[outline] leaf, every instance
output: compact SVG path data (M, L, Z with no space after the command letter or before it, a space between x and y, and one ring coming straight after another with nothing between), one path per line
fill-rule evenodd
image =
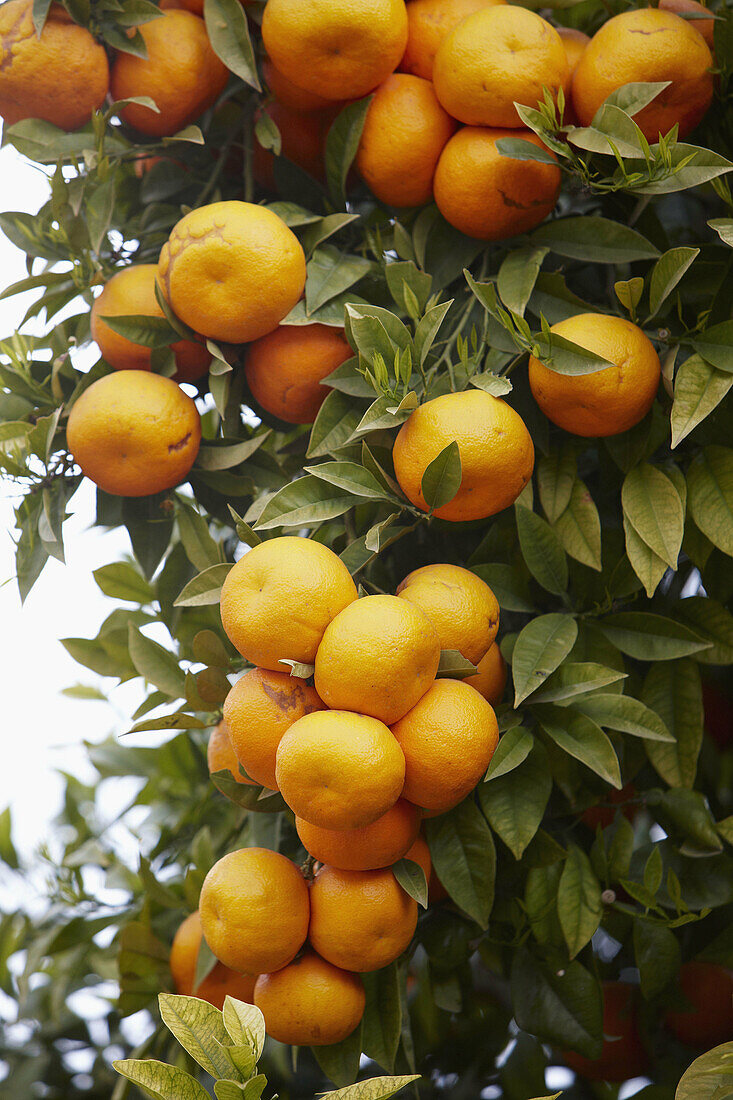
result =
M235 1045L244 1046L251 1049L255 1063L259 1061L263 1051L265 1042L265 1023L263 1014L256 1006L241 1001L227 995L225 999L222 1014L224 1028Z
M93 571L94 578L98 586L105 595L113 599L117 599L141 605L145 605L153 601L154 596L152 588L131 564L126 562L121 562L101 567Z
M342 515L361 499L358 495L337 489L315 476L309 474L290 483L270 497L254 527L259 531L282 527L298 527L317 524Z
M513 387L509 379L499 375L490 370L486 370L472 375L469 384L496 397L502 397L512 391Z
M167 347L181 338L165 317L159 317L152 315L105 315L100 318L113 331L134 343L151 348Z
M210 567L199 574L186 584L174 603L175 607L189 607L206 606L220 603L221 589L232 566L231 562Z
M703 730L702 690L698 666L692 660L681 660L674 663L658 664L651 668L644 682L641 695L643 702L660 716L675 742L671 743L645 741L645 748L648 758L661 778L672 787L692 787L696 776L698 755L702 744Z
M354 160L366 119L372 95L347 105L339 114L329 131L326 143L325 162L327 183L330 195L335 204L345 207L346 203L345 185L348 174Z
M210 532L207 520L190 505L179 499L177 513L178 528L186 555L193 566L198 570L203 571L220 563L219 552L219 547Z
M577 638L577 624L571 616L559 613L551 613L534 618L523 628L517 639L512 656L512 671L515 688L515 707L535 691L562 662L571 650Z
M552 788L552 780L546 751L540 742L536 742L523 763L507 773L479 786L478 791L481 806L492 828L501 838L517 860L521 858L527 846L536 834L543 817ZM442 882L442 873L438 873Z
M512 138L502 138L496 142L496 148L501 156L522 161L536 161L540 163L556 166L558 160L546 149L524 139Z
M323 463L315 466L305 466L304 471L346 492L356 496L374 500L396 500L395 496L387 491L367 469L355 462L345 462L336 461Z
M671 448L676 448L682 440L713 412L727 394L733 384L733 375L719 371L707 362L699 355L691 355L678 369L675 378L673 404L671 414L672 438Z
M454 902L483 929L487 928L493 903L496 866L496 857L492 836L484 818L472 799L467 799L451 811L426 821L426 833L433 865L439 879Z
M567 558L556 534L547 522L528 508L517 503L515 514L521 552L527 566L539 584L548 591L560 596L566 591L569 579Z
M675 1095L675 1100L704 1100L708 1097L712 1100L727 1100L731 1090L733 1063L733 1040L716 1047L695 1059L679 1081Z
M602 567L601 552L601 525L598 510L585 483L577 477L573 483L570 499L566 508L554 523L552 528L560 543L567 554L590 568L600 571Z
M502 263L497 276L497 289L502 300L507 307L519 316L523 316L544 259L548 251L546 247L517 249L509 253Z
M636 277L629 280L619 280L614 285L614 290L619 301L626 310L633 316L636 309L642 296L644 287L644 280L640 277Z
M339 1043L328 1046L318 1046L312 1048L313 1055L325 1075L338 1085L343 1085L356 1080L359 1070L362 1040L361 1039L362 1028L360 1024L346 1039Z
M117 1072L143 1089L156 1100L209 1100L209 1094L192 1076L183 1070L152 1059L148 1060L125 1059L113 1061L112 1065Z
M215 1077L230 1077L234 1069L224 1050L231 1042L223 1023L221 1012L199 998L161 993L158 998L161 1018L178 1041L205 1071Z
M514 566L500 563L487 563L473 566L472 571L489 585L496 596L501 609L522 612L529 612L534 611L534 605L531 600L525 580L518 575Z
M726 321L709 328L691 339L691 343L694 350L715 367L728 373L733 372L733 321Z
M235 443L229 444L203 445L199 450L196 460L196 467L209 471L227 470L244 462L254 454L270 435L270 431L266 430L251 438Z
M594 215L585 215L559 219L543 224L529 235L534 244L546 247L557 255L597 263L620 264L646 259L656 259L659 255L658 249L639 233L617 222Z
M634 958L640 974L641 990L645 999L652 1000L662 992L671 982L677 973L681 959L680 947L676 937L670 928L636 916L633 923Z
M531 751L534 744L534 739L531 733L521 726L514 726L506 731L499 741L486 773L485 781L494 780L510 772L523 763Z
M674 742L674 738L656 712L634 697L612 693L600 693L573 700L573 706L602 727L622 732L651 741Z
M152 719L144 719L133 726L128 732L133 733L146 731L169 730L179 729L183 730L202 729L206 728L207 723L198 718L180 710L167 715Z
M468 661L458 650L442 650L438 669L436 673L436 678L464 679L477 673L477 666Z
M552 704L542 704L537 706L536 714L542 729L559 747L592 770L617 789L622 787L618 758L611 742L599 725L584 714L569 707L559 707Z
M568 852L559 883L557 899L558 916L570 957L574 958L590 940L599 926L603 909L601 898L601 887L592 869L588 857L582 849L571 843L568 847Z
M421 866L412 860L404 858L392 865L392 870L398 882L409 896L415 900L423 908L427 908L428 900L428 886L424 870Z
M400 981L397 965L393 964L378 971L363 974L362 979L366 993L366 1006L363 1020L362 1047L365 1054L380 1066L391 1072L394 1066L402 1029L402 1010L399 985Z
M671 165L675 170L662 178L635 188L636 194L643 195L654 195L667 194L696 187L728 172L733 168L733 164L723 156L711 150L678 141L669 151ZM632 171L637 165L632 160L628 166ZM643 172L646 166L639 161L638 168ZM652 153L658 147L652 146Z
M512 1004L517 1022L521 1028L562 1049L572 1048L588 1058L598 1058L602 1048L602 996L598 980L576 960L559 970L535 959L525 947L516 950L512 964L511 979Z
M586 696L602 687L615 683L625 678L626 673L592 662L583 662L565 661L545 682L543 687L534 694L532 702L554 702L572 699L574 707L578 705L578 696Z
M549 369L561 374L572 375L585 375L603 370L614 365L608 360L580 345L574 343L556 332L549 330L534 335L534 347L533 354Z
M204 17L209 40L214 51L225 66L245 83L260 92L261 86L258 78L256 62L249 34L247 19L239 0L204 0Z
M462 474L460 453L458 443L454 441L444 448L427 466L423 474L421 485L422 494L429 508L433 511L440 509L454 498L460 487Z
M625 538L626 553L629 561L636 575L642 583L649 598L653 596L660 582L668 570L667 564L659 557L651 549L641 538L625 516L623 523Z
M347 254L330 247L317 249L309 261L307 267L306 296L306 311L309 316L314 314L327 303L338 297L362 279L371 270L371 263L363 257Z
M707 224L717 232L721 240L733 248L733 218L720 218L710 220Z
M129 626L129 646L130 658L138 673L150 683L170 697L177 698L184 696L184 674L179 665L178 659L161 645L144 635L132 622Z
M723 665L733 664L733 615L719 602L708 597L694 596L682 600L678 605L679 615L689 626L705 640L712 642L712 648L701 652L696 658L698 662L706 664Z
M326 1094L321 1094L321 1100L386 1100L409 1084L420 1079L419 1075L410 1075L408 1076L386 1077L378 1077L369 1079Z
M598 619L597 624L603 633L622 653L642 661L665 661L687 656L709 647L710 643L706 643L693 631L669 618L646 612L621 612Z
M719 446L708 446L692 461L687 477L689 507L695 523L717 548L729 556L733 556L733 450Z
M539 460L536 471L540 502L548 520L552 525L556 522L569 505L576 477L576 464L575 455L570 447L556 449Z
M624 480L621 497L624 515L646 545L672 569L676 569L684 531L684 507L676 486L662 471L647 463L642 463L629 471Z
M338 451L353 434L362 417L362 410L350 396L337 390L332 390L327 396L318 413L312 429L307 454L309 459Z
M651 272L649 291L650 312L652 316L657 313L666 299L685 274L700 252L700 248L684 247L677 247L669 250L663 254L655 264Z
M437 335L439 329L453 301L449 301L437 304L428 309L416 326L415 330L414 345L419 365L424 365L425 361Z

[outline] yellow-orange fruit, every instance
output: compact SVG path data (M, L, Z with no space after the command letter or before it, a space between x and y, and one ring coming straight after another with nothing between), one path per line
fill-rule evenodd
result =
M334 119L333 110L307 112L293 110L274 100L264 106L258 113L258 118L266 114L278 128L281 141L280 154L317 179L323 181L325 177L325 151L328 132ZM253 170L256 181L267 190L275 190L274 154L255 141L253 153Z
M254 1002L264 1015L267 1034L277 1041L297 1046L319 1046L339 1043L349 1036L360 1023L365 1008L365 993L362 981L357 975L334 966L310 950L286 967L273 974L263 974L257 980L254 992Z
M668 11L678 14L682 17L686 15L692 15L697 17L688 19L689 24L702 35L713 54L714 48L714 41L715 19L711 17L705 17L710 13L710 9L695 0L660 0L658 6L659 10Z
M691 1004L688 1010L669 1010L664 1017L664 1025L681 1042L691 1047L706 1050L733 1040L733 970L707 962L691 961L681 966L678 977L678 984L682 993Z
M501 701L506 686L507 676L506 665L498 643L493 643L477 666L477 673L473 676L466 678L463 682L477 690L490 704L495 705Z
M283 326L249 345L245 364L246 379L253 397L266 411L288 423L299 424L312 423L330 390L321 382L340 365L353 356L353 351L345 339L343 329L319 324Z
M499 623L499 604L490 587L475 574L459 566L448 564L435 564L422 567L410 573L397 587L397 595L418 607L427 615L437 630L441 649L459 651L468 661L478 665L495 639Z
M400 66L401 70L429 80L433 78L434 59L438 49L446 37L463 19L485 7L504 2L506 0L410 0L407 4L408 26L408 42Z
M422 869L429 884L432 872L432 862L428 845L426 840L422 835L418 835L415 841L411 847L405 854L404 858L412 861L418 864Z
M590 41L590 37L586 34L578 29L566 27L557 27L557 32L561 39L565 52L571 77L586 47Z
M174 936L169 961L176 992L184 996L194 996L207 1001L221 1011L226 995L252 1004L256 977L231 970L219 961L197 987L195 982L197 959L203 936L199 912L195 911L182 922Z
M296 84L279 71L269 58L264 58L262 69L265 83L274 97L279 103L293 111L297 111L305 113L333 107L336 101L310 92Z
M221 721L213 730L209 738L207 749L207 763L210 774L225 770L230 772L235 780L246 785L251 785L255 782L242 775L239 765L239 761L232 745L226 721Z
M296 826L300 839L309 854L319 861L341 869L350 870L371 870L389 866L406 855L418 837L421 820L419 809L400 798L389 810L371 824L361 828L341 830L327 829L313 825L296 817Z

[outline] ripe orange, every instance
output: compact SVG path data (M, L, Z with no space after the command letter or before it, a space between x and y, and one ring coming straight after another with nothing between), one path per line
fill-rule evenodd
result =
M272 790L278 790L275 775L275 759L278 746L283 735L294 722L306 714L322 709L323 705L314 688L306 684L303 680L284 673L255 668L246 672L229 691L223 707L224 719L228 725L233 754L253 780Z
M407 4L408 26L408 41L400 66L401 70L429 80L433 78L434 59L438 49L449 33L467 16L493 4L504 3L506 0L410 0Z
M442 215L453 226L468 236L483 240L502 240L529 231L541 223L553 211L560 190L561 174L559 166L533 161L524 161L502 155L496 147L500 138L519 138L544 149L541 140L529 130L503 130L474 127L465 127L457 132L446 145L438 163L433 183L435 200Z
M389 866L406 855L417 840L421 819L418 808L400 798L396 803L374 822L361 828L341 830L327 829L312 825L296 817L296 826L300 839L309 854L319 861L341 869L350 870L371 870Z
M561 39L565 52L571 77L586 47L590 41L590 37L586 34L578 29L566 27L557 27L557 32Z
M203 934L199 912L195 911L184 920L175 933L170 954L170 967L176 991L179 995L199 997L221 1010L226 996L230 996L252 1004L256 976L236 972L218 962L199 985L195 986L196 965Z
M558 322L550 330L578 345L596 353L615 365L604 370L582 375L560 375L531 356L529 362L529 381L535 400L548 418L564 430L583 437L607 437L626 431L640 421L651 408L659 386L660 363L653 345L640 328L628 320L615 316L585 313Z
M710 9L695 0L660 0L658 6L660 10L673 12L682 16L689 14L703 16L709 14ZM714 40L715 18L696 18L688 20L689 24L702 35L713 54L714 48Z
M387 966L403 952L411 941L417 922L417 903L404 891L389 868L367 871L350 871L324 866L317 874L310 888L311 912L309 940L317 952L334 965L357 972L369 972Z
M246 379L253 397L266 411L288 423L298 424L311 423L329 392L329 387L321 384L322 380L353 355L352 349L345 339L343 329L317 324L281 326L249 346L245 363Z
M563 1057L567 1066L580 1076L588 1080L617 1082L643 1075L648 1066L648 1056L639 1036L637 1014L638 988L622 982L603 982L604 1011L603 1016L604 1045L599 1059L591 1060L571 1051L564 1052Z
M271 101L258 112L258 119L264 112L274 123L281 135L281 155L321 182L325 179L325 152L327 135L334 118L333 110L304 112L293 110L276 101ZM266 190L275 190L274 153L263 148L255 139L253 154L253 170L256 181Z
M229 771L235 780L246 785L252 785L253 781L243 776L239 767L239 761L231 742L229 729L226 722L222 720L213 730L209 738L207 750L207 763L210 774L225 770Z
M545 88L556 98L560 89L566 89L569 79L568 65L562 42L556 30L538 14L517 6L501 4L484 8L466 18L447 36L436 54L433 75L436 94L444 108L455 118L471 126L518 127L523 125L514 103L536 108L542 101Z
M426 468L453 440L458 443L461 461L462 478L458 491L451 501L434 512L439 518L455 521L480 519L497 513L512 504L532 476L534 461L534 450L531 438L521 417L505 402L477 389L448 394L426 402L413 412L398 433L393 450L395 473L402 490L413 504L427 512L428 507L422 494L421 483Z
M428 845L426 840L422 835L418 835L410 849L405 853L404 858L412 861L418 864L422 869L429 884L432 872L432 862Z
M263 62L262 70L265 84L278 102L292 111L307 112L317 111L326 108L332 108L336 105L333 99L321 96L302 88L283 75L275 66L270 59L266 57Z
M690 23L671 12L650 8L629 10L608 20L596 33L584 52L575 71L572 84L572 97L574 108L581 125L589 125L599 107L613 91L630 82L672 82L651 103L635 116L634 120L650 142L656 142L659 135L667 133L676 123L679 127L679 137L683 138L695 128L708 109L713 96L712 55L702 36Z
M86 123L105 100L109 85L109 68L105 50L85 28L73 23L61 5L53 4L39 40L32 21L33 0L10 0L0 8L0 49L3 55L0 70L0 114L7 127L27 118L43 119L65 130L74 130Z
M495 705L501 701L506 686L507 676L507 667L498 644L494 642L478 664L476 675L466 678L463 682L477 690L490 704Z
M421 609L394 596L373 594L349 604L327 627L315 658L315 687L326 705L337 710L352 711L371 716L389 725L401 717L422 697L434 680L440 660L440 642L434 625Z
M420 568L410 573L397 587L397 595L421 609L433 623L438 633L441 650L457 650L468 660L477 665L485 655L496 637L499 623L499 607L497 599L488 585L472 572L459 566L448 564L435 564Z
M300 298L305 284L305 259L302 247L293 233L275 213L261 206L233 200L215 203L190 211L175 225L160 254L158 276L167 300L178 317L196 331L215 340L236 343L251 341L272 332Z
M671 1010L665 1014L665 1026L682 1042L688 1046L707 1050L733 1039L733 971L715 964L693 961L682 965L678 977L679 988L692 1005L689 1011Z
M101 294L96 298L92 307L90 320L92 337L96 342L104 359L116 370L150 370L151 349L131 341L113 331L102 318L109 316L142 316L163 317L164 313L155 295L156 265L140 264L121 269L106 283ZM175 381L192 382L206 374L212 357L204 345L187 340L179 340L171 345L177 365Z
M361 828L374 822L395 804L404 784L405 766L403 753L386 725L370 716L334 710L324 710L307 715L294 723L284 735L277 750L276 779L284 799L296 815L312 825L338 830Z
M362 981L357 975L334 966L310 950L276 973L262 975L257 979L254 996L256 1006L263 1012L267 1032L274 1040L296 1046L319 1046L339 1043L351 1034L361 1021L365 1006L365 993Z
M145 96L152 98L159 109L157 113L142 104L128 104L120 109L120 117L135 130L150 136L170 136L199 118L216 100L228 82L229 71L212 49L203 19L188 11L168 10L164 14L139 28L147 49L148 58L118 51L112 68L111 91L114 100Z
M101 378L86 389L72 407L67 426L67 442L74 459L88 478L107 493L132 497L151 495L176 486L185 479L197 455L201 437L200 416L193 401L169 378L143 371L124 370Z
M233 969L250 974L270 973L288 965L302 946L307 936L309 917L309 900L308 889L301 873L290 860L271 850L253 847L231 852L215 863L204 880L199 902L202 929L208 945L219 960Z
M498 727L493 709L477 691L460 681L443 679L436 681L430 690L410 712L392 727L392 731L405 756L406 767L403 797L428 811L441 814L456 805L471 792L484 775L498 743Z
M388 77L377 90L369 107L356 158L356 168L375 196L382 202L399 208L421 205L431 200L433 178L440 154L456 128L455 122L442 108L429 81L403 73L395 73Z
M333 618L357 597L356 587L345 565L327 546L310 539L285 536L267 540L245 553L226 578L221 595L221 615L224 628L233 644L247 660L258 666L276 671L287 671L280 658L307 663L313 662L325 630Z
M379 85L397 66L403 54L407 40L407 18L404 0L362 0L357 5L350 0L268 0L262 22L262 32L265 48L275 66L290 80L306 90L331 99L354 99L362 97Z

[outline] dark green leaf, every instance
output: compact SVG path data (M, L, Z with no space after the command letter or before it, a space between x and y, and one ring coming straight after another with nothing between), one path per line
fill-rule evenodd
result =
M482 785L478 789L480 802L488 821L518 861L539 828L552 788L552 782L546 750L536 741L531 751L522 764L500 777Z
M249 34L247 19L239 0L204 0L204 17L209 38L213 50L226 67L248 85L260 91L261 87L258 76L255 58Z
M449 444L427 465L422 478L421 486L422 494L428 506L432 511L440 509L454 498L460 487L462 475L461 459L458 443L454 441Z
M436 874L455 903L484 929L487 925L493 904L496 857L490 830L474 802L469 798L448 813L426 820L426 833Z
M515 707L533 693L563 661L574 645L577 637L577 624L569 614L552 613L536 617L522 629L516 642L512 657L512 671L515 687Z

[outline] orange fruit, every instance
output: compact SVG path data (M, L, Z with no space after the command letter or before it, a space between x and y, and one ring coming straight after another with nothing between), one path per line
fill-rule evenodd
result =
M394 73L377 90L369 107L356 158L356 168L377 199L397 208L421 205L431 200L433 175L441 152L456 128L455 122L442 108L429 81L404 73Z
M319 1046L339 1043L350 1035L360 1023L365 1009L365 993L363 983L358 976L333 965L309 950L286 967L273 974L263 974L257 979L254 996L256 1006L263 1012L267 1034L279 1042L300 1046Z
M345 339L343 329L319 324L279 326L271 333L252 343L248 348L245 363L245 373L248 385L253 397L263 409L287 423L299 424L312 423L330 390L321 382L340 365L353 356L353 351Z
M223 710L225 721L228 725L233 754L253 780L272 790L278 790L275 775L275 757L281 738L295 720L324 707L314 688L306 684L303 680L285 673L256 668L246 672L232 687L225 700Z
M310 824L328 829L343 830L361 828L374 822L395 804L402 790L405 765L403 753L386 725L370 716L334 710L325 710L306 715L293 724L284 735L277 750L276 779L284 799L296 815Z
M238 758L231 743L229 727L225 721L221 721L213 730L209 738L207 750L207 763L210 774L225 770L230 772L235 781L252 786L254 781L247 778L241 773Z
M158 276L165 297L178 317L196 331L215 340L236 343L251 341L272 332L301 297L305 284L305 257L298 239L275 213L259 205L233 200L210 204L191 211L176 224L160 254Z
M7 127L27 118L40 118L68 131L81 127L104 102L109 86L109 69L106 52L85 27L74 24L60 5L52 4L40 38L36 34L32 18L33 0L11 0L0 7L0 47L3 51L0 69L0 114Z
M404 493L413 504L427 512L428 508L422 493L421 484L426 467L454 440L458 443L461 461L461 482L454 499L434 512L438 518L455 521L476 520L495 514L512 504L531 478L534 464L534 450L531 438L521 417L505 402L477 389L448 394L426 402L413 412L398 433L393 450L394 467L397 479Z
M434 681L440 659L440 643L435 627L422 610L394 596L372 595L355 601L343 610L326 629L315 659L315 687L326 705L337 710L352 711L371 716L389 725L401 717L420 699Z
M566 56L571 77L586 47L590 41L590 37L586 34L578 29L567 27L557 27L557 32L561 39Z
M626 431L640 421L651 408L658 389L661 369L659 359L651 342L638 326L626 319L609 315L587 313L575 315L552 326L551 331L586 349L596 353L615 365L589 374L573 376L557 373L531 356L529 362L529 379L532 392L540 408L549 419L564 430L583 437L607 437Z
M500 4L483 8L465 19L445 38L435 57L433 76L437 97L450 115L471 126L523 127L514 103L535 108L542 101L545 88L556 98L560 88L566 89L569 79L568 64L562 42L555 28L534 12L512 5Z
M151 495L176 486L185 479L197 455L201 438L200 416L194 402L171 379L144 371L125 370L101 378L86 389L72 406L67 426L67 441L70 452L86 477L107 493L131 497Z
M712 54L714 50L714 39L715 19L711 17L706 18L701 16L706 16L710 14L710 9L695 0L660 0L658 6L659 10L668 11L678 14L683 17L687 14L701 17L689 19L689 25L700 33L705 40Z
M627 783L619 790L611 789L604 793L602 799L603 805L593 805L584 810L581 816L582 822L595 832L598 826L604 829L611 825L616 817L616 806L620 807L620 811L627 820L632 821L639 809L632 802L637 798L638 793L633 783Z
M429 847L426 840L422 835L418 835L413 844L405 854L403 858L410 860L418 864L422 869L428 882L430 881L432 870L432 862Z
M281 662L281 657L308 664L313 662L325 630L333 618L357 597L356 587L345 565L327 546L310 539L284 536L265 541L245 553L228 574L221 593L221 618L225 630L235 647L252 664L275 671L290 671Z
M530 130L503 130L474 127L465 127L457 132L446 145L439 160L433 182L435 200L442 215L453 226L468 236L483 240L502 240L529 231L541 223L554 209L560 189L561 175L559 166L533 161L525 161L502 155L496 147L501 138L518 138L545 149L540 139Z
M280 969L292 961L306 939L309 919L309 900L308 889L301 873L291 861L278 853L266 849L254 847L231 852L216 862L207 875L202 886L199 905L203 934L210 948L219 960L232 969L249 974L269 973Z
M665 1016L665 1026L675 1035L678 1040L688 1046L708 1050L733 1039L733 971L711 963L691 961L680 968L678 979L678 986L691 1005L690 1010L669 1010Z
M392 727L392 731L405 756L406 767L403 797L424 809L436 813L445 812L463 800L483 777L498 743L498 727L493 709L479 693L461 681L442 679L436 681L430 690L410 712Z
M356 972L370 972L387 966L403 952L411 941L417 922L417 903L404 891L389 868L367 871L350 871L324 866L317 874L310 888L311 912L309 940L316 951L334 965Z
M256 976L236 972L218 962L199 985L195 986L196 965L201 942L203 937L199 912L195 911L184 920L175 933L170 954L170 967L176 991L179 995L200 997L221 1011L226 995L252 1004Z
M404 0L362 0L357 5L350 0L268 0L262 22L262 32L265 49L277 69L292 82L317 95L332 99L354 99L362 97L379 85L397 66L403 54L407 40L407 17Z
M290 80L279 71L268 57L263 60L262 70L265 84L277 101L284 107L288 108L292 111L311 112L334 107L335 103L333 99L310 92Z
M325 177L325 152L327 135L334 118L333 110L304 112L293 110L276 101L271 101L257 113L258 119L264 113L274 122L281 136L281 155L291 161L314 178L323 181ZM268 190L275 190L274 153L263 148L255 138L253 153L253 169L255 177L260 186Z
M507 679L507 668L498 643L493 643L477 666L477 673L473 676L468 677L462 681L477 690L490 704L495 705L500 702L503 696Z
M374 822L361 828L341 830L327 829L312 825L298 817L295 822L300 840L310 855L319 861L341 869L350 870L371 870L389 866L404 856L416 841L420 827L421 818L417 807L399 798L396 803Z
M434 59L438 49L446 37L463 19L485 7L504 2L506 0L410 0L407 4L408 26L408 41L400 66L401 70L429 80L433 78Z
M111 91L114 100L145 96L152 98L158 108L158 113L141 104L128 104L120 109L120 117L133 129L150 136L170 136L196 120L216 101L228 82L229 71L212 49L203 19L189 11L168 10L161 16L138 28L144 40L148 56L144 58L119 51L112 66Z
M90 320L92 337L97 344L104 359L116 370L150 370L151 349L135 343L113 331L102 318L109 316L142 316L163 317L164 313L155 295L156 265L140 264L123 268L111 277L93 303ZM183 339L171 344L177 367L175 381L193 382L207 373L211 356L204 345Z
M448 564L434 564L414 570L397 586L397 595L421 609L433 623L438 633L441 650L457 650L469 661L477 665L485 655L496 637L499 623L499 604L490 587L475 574L459 566Z
M604 1045L599 1059L591 1060L571 1051L565 1051L562 1055L567 1066L580 1076L592 1081L624 1081L644 1074L648 1066L649 1059L638 1033L637 1007L639 998L637 987L621 982L603 982L603 997L604 1001L603 1022Z
M694 129L707 111L713 96L712 55L704 39L691 23L668 11L650 8L629 10L608 20L596 33L583 53L573 76L572 99L575 111L582 126L590 125L597 110L611 93L627 83L638 82L671 82L650 104L633 117L649 142L656 142L660 134L666 134L674 125L678 125L680 140Z

